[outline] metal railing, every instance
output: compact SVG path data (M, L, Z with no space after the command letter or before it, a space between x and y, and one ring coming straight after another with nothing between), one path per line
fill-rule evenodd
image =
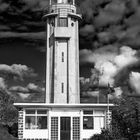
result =
M64 13L62 12L69 13L77 13L76 8L74 5L68 4L57 4L49 6L45 8L44 8L43 12L44 14L55 13Z

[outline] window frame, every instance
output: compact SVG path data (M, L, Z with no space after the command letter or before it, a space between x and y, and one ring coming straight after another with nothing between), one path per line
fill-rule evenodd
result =
M47 130L48 128L48 110L46 109L25 109L24 122L24 129L27 130ZM35 127L33 128L26 128L26 117L35 117ZM46 117L46 128L41 129L43 128L37 128L38 124L38 117ZM29 110L34 110L35 111L34 115L32 112L32 114L28 114L25 112ZM40 110L38 111L43 110L47 111L45 112L47 113L41 114L40 114L36 111Z
M100 116L105 118L105 110L103 109L83 109L83 118L82 122L83 120L83 125L82 126L83 130L93 130L97 128L94 128L94 118L96 117L100 117ZM93 123L93 128L91 129L92 128L87 129L89 128L84 128L84 117L93 117L93 118L92 121L93 119L92 125ZM87 112L85 115L84 111L88 111L86 112L91 111L93 112L88 114ZM104 113L102 114L100 114L96 112L101 111Z

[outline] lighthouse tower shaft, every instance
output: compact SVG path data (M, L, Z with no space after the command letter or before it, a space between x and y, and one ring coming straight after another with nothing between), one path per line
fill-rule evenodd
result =
M47 40L47 44L46 73L46 103L66 104L75 103L80 103L79 82L79 46L78 25L78 21L81 17L76 12L76 8L73 0L57 0L57 2L53 3L52 4L50 0L50 6L49 13L44 16L45 22L46 20L47 37L46 42Z

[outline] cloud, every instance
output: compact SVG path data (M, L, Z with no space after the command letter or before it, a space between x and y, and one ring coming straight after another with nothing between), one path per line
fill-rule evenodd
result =
M45 42L45 32L41 32L35 33L34 32L28 33L20 33L20 34L16 32L0 32L0 37L1 39L10 38L18 38L30 40L30 39L35 40L44 40Z
M82 49L80 52L80 65L85 65L83 64L89 63L97 69L102 73L101 79L105 79L110 80L113 84L114 79L114 75L116 76L120 74L122 78L123 77L121 73L123 69L132 65L134 66L139 61L136 55L140 45L140 23L140 4L139 0L116 0L77 0L82 14L83 19L80 23L80 49ZM35 43L40 41L43 42L45 41L45 25L42 21L41 18L43 14L43 9L48 7L48 0L17 0L15 1L0 1L0 10L1 14L0 19L1 24L0 27L0 41L5 40L12 38L23 39L27 41L31 41L31 43ZM13 70L9 69L11 71L5 70L1 70L0 73L6 73L10 74L15 75L21 79L25 76L24 72L13 72ZM110 66L111 70L108 70L107 66ZM124 45L129 47L119 47ZM39 48L44 51L44 46L43 49L41 47ZM123 74L126 75L124 70ZM104 67L104 71L102 70Z
M108 46L106 47L97 49L92 52L91 50L87 50L85 49L80 51L80 62L82 66L85 63L93 63L94 67L94 68L98 70L100 74L99 75L99 82L100 86L107 86L108 82L109 83L113 86L114 86L115 80L116 75L124 68L132 65L136 65L139 61L139 59L137 56L137 51L133 49L128 46L123 46L120 48L114 47L116 48L115 50L112 46ZM92 78L92 74L91 72L91 76Z
M109 24L117 24L122 18L125 11L125 7L124 3L118 0L119 1L113 1L109 3L109 4L105 6L105 8L100 11L98 16L97 17L96 19L95 17L95 26L105 26Z
M77 8L80 8L83 19L80 23L80 49L88 49L92 50L98 47L102 47L102 48L106 45L112 45L117 44L121 46L126 45L130 46L135 49L138 49L140 44L139 38L140 38L139 32L140 28L139 20L140 14L140 4L138 0L129 1L127 0L116 0L118 1L112 0L78 0L75 2L81 5ZM45 39L45 35L40 32L45 32L45 25L40 18L43 16L43 9L46 8L47 10L49 1L43 0L17 0L15 1L0 1L0 8L1 14L0 19L1 23L0 30L1 31L0 40L13 37L22 38L26 40L32 39L32 43L38 41L39 39L42 43ZM36 34L40 33L42 36Z
M35 101L39 100L41 100L36 98L37 97L41 96L39 97L45 96L41 94L45 94L44 91L45 93L45 89L44 87L40 87L40 86L33 83L30 83L26 86L13 86L7 89L12 95L16 97L18 103L20 101L26 101L24 102L29 101L27 102L31 101L32 103L32 99L34 99L35 97ZM41 101L43 100L42 98Z
M132 71L129 75L129 81L131 85L131 86L136 92L136 93L140 94L140 73L138 72L134 72Z
M5 64L0 64L0 74L5 76L9 76L9 75L14 77L12 78L17 78L21 80L23 80L23 78L28 77L32 77L37 76L37 75L32 68L27 67L29 66L18 64L14 64L10 66Z
M44 91L44 89L33 83L29 83L27 86L27 88L28 88L30 92L40 92Z
M120 48L120 55L116 56L114 61L116 65L120 68L127 67L125 66L130 65L134 63L138 62L138 58L136 56L137 51L127 46L124 46Z
M0 1L0 41L2 41L5 39L18 38L23 39L32 43L39 41L42 43L45 41L45 24L42 20L43 12L44 12L44 8L48 8L48 5L49 1L43 0L18 0L14 1Z
M10 4L6 3L1 3L0 1L0 12L6 11L8 8Z
M100 63L102 63L106 61L113 61L115 57L118 53L118 48L111 45L107 45L109 46L103 46L105 47L94 50L93 51L88 49L84 49L80 50L80 65L82 65L86 63L94 63L96 65L100 65Z
M29 83L26 87L20 86L13 86L9 88L10 91L15 92L19 92L27 94L28 93L37 93L35 92L39 93L37 92L43 92L44 90L44 88L40 87L40 86L33 83Z
M35 1L29 0L23 0L24 3L25 1L26 6L30 9L32 9L32 11L41 10L42 10L47 7L48 7L49 3L49 1L43 0L33 0Z
M29 93L29 89L25 87L19 86L13 86L9 88L10 91L15 92L16 92Z
M27 99L30 95L30 94L18 93L18 94L21 98L23 100Z
M140 26L139 22L140 14L140 4L138 0L129 1L125 0L116 0L118 1L112 0L87 0L82 3L81 4L80 8L81 6L83 17L82 24L80 24L80 30L84 30L87 25L90 25L94 27L94 30L91 30L90 34L88 34L88 30L80 34L81 40L82 39L80 49L86 48L91 49L91 50L97 47L102 47L102 48L106 45L110 45L117 44L121 46L125 45L130 46L134 49L139 49L140 42L139 39L140 35L139 34ZM87 43L90 42L90 46L85 44ZM84 34L84 38L82 37ZM92 33L92 38L91 36Z
M93 52L90 50L85 49L81 50L79 55L80 59L80 65L91 62L92 64L92 59L90 59L92 56ZM91 60L91 61L90 62L90 60Z
M125 67L136 64L139 62L139 58L136 56L136 52L138 51L131 49L131 48L127 46L124 46L120 48L120 54L116 55L114 58L114 60L107 61L99 65L101 67L96 67L96 63L95 66L95 68L100 69L98 70L102 71L102 75L100 79L101 81L101 83L107 84L107 82L113 85L114 85L115 79L114 77L118 74L118 72L122 70ZM98 66L98 61L97 64Z
M0 77L0 90L6 90L7 88L7 86L4 78Z
M27 88L33 90L38 88L38 86L33 83L29 83L27 86Z
M91 25L86 25L82 28L80 29L80 33L82 36L86 36L93 35L94 30L94 26L90 24Z
M98 69L99 69L99 70L101 74L99 78L99 84L102 86L107 86L109 82L110 85L114 85L114 77L117 72L117 67L111 62L103 62L105 63L101 64L100 68L95 67Z

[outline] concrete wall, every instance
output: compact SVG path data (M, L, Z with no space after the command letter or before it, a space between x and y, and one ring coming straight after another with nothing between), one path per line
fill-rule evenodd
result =
M46 67L47 65L46 72L46 102L49 103L63 103L61 104L68 103L80 103L79 81L79 42L78 21L79 17L76 13L76 8L74 5L64 4L57 4L59 5L54 5L50 8L52 8L52 15L47 18L47 23L46 21L47 27L47 39L46 37L47 43L47 62ZM58 23L59 18L67 18L68 22L68 26L66 27L58 27ZM62 64L61 58L62 60L62 52L64 52L65 61ZM64 83L64 94L62 94L62 83ZM74 15L74 17L69 15L69 13L75 14ZM63 41L64 39L63 43L60 41ZM58 15L55 14L58 13ZM66 41L68 42L64 43Z

